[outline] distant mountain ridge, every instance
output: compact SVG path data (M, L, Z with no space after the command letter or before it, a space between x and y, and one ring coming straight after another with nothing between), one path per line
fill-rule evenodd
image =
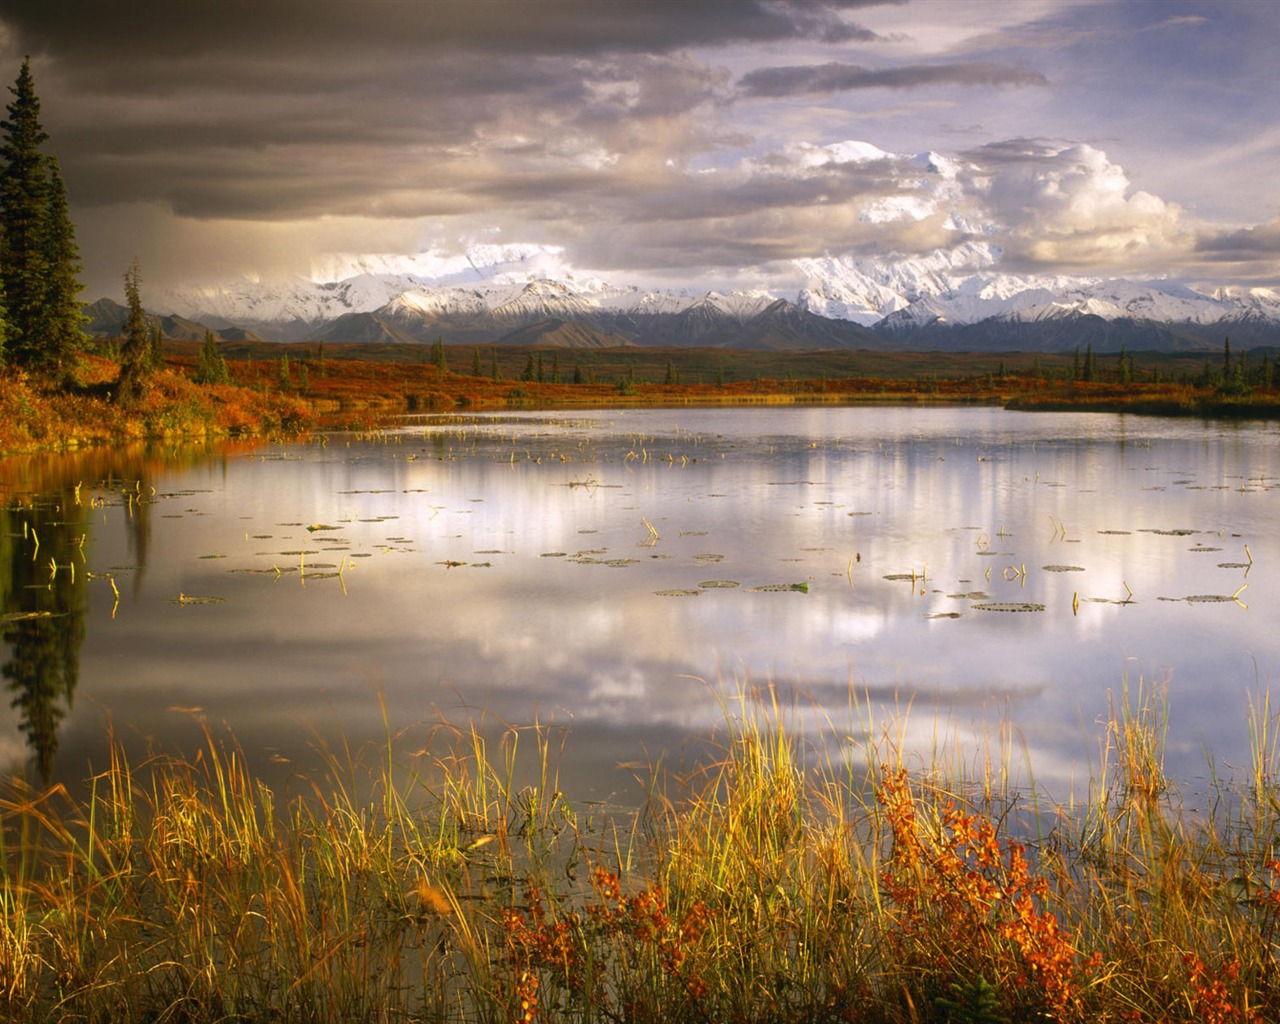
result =
M477 246L457 255L430 251L414 256L334 256L317 265L310 277L279 281L249 280L151 294L147 306L162 315L162 328L168 337L199 338L207 327L228 340L426 343L440 337L447 343L589 347L625 345L796 350L821 348L1067 351L1077 348L1188 351L1221 349L1224 337L1246 347L1280 344L1280 293L1267 287L1199 290L1181 282L1006 274L999 271L1000 250L980 238L918 257L866 259L850 255L794 260L786 267L789 286L734 292L647 289L621 286L572 270L554 247L527 245ZM104 299L90 307L92 334L118 334L123 320L117 304Z

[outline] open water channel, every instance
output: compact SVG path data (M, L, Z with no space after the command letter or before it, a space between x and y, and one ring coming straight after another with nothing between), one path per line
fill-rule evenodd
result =
M287 776L326 745L380 743L388 727L412 743L439 723L566 727L560 784L571 797L628 802L637 795L631 765L688 760L724 717L723 699L769 684L838 747L882 731L926 753L942 742L964 757L984 747L1056 794L1082 785L1096 762L1110 702L1124 690L1168 693L1167 766L1186 787L1249 769L1249 715L1280 671L1280 429L1275 425L1082 414L1021 414L986 408L829 407L495 413L414 419L369 436L334 434L298 442L39 457L0 462L0 585L6 706L0 709L0 765L73 783L104 763L109 730L131 749L198 747L200 722L229 731L260 772Z

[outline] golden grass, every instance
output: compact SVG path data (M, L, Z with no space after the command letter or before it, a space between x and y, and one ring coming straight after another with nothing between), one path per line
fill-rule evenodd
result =
M1141 689L1116 697L1089 792L1079 805L1047 811L1010 785L1005 751L914 764L889 734L852 742L839 730L801 726L806 708L782 705L773 691L726 699L718 755L684 780L655 774L646 806L632 820L581 820L557 789L556 766L563 737L546 728L506 729L495 742L482 727L440 728L427 749L409 753L394 735L367 756L332 750L299 794L283 797L253 775L234 743L207 730L203 747L184 759L162 754L131 766L118 745L84 798L12 784L0 804L0 1016L10 1021L825 1021L906 1022L1049 1021L1255 1022L1280 1019L1276 955L1280 910L1274 722L1265 696L1252 705L1255 773L1241 791L1214 790L1206 817L1181 812L1162 768L1164 697Z

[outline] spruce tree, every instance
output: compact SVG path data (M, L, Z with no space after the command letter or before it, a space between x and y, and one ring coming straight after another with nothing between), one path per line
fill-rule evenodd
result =
M150 342L147 321L140 297L140 263L135 257L124 276L127 313L124 329L124 340L121 352L121 366L116 388L116 401L126 407L137 404L143 396L149 369Z
M10 330L2 280L0 280L0 367L5 364L5 346L10 333ZM0 262L3 262L3 246L0 244ZM2 242L2 237L0 237L0 243Z
M39 350L48 326L45 317L47 268L45 223L48 207L48 173L40 147L49 138L40 125L39 108L28 59L24 60L16 83L9 88L15 99L7 105L8 118L0 123L0 224L3 228L5 246L2 275L12 336L7 349L8 359L22 366L38 365Z
M194 378L197 383L208 384L229 384L229 371L225 361L219 353L215 336L212 330L206 329L203 344L197 358L197 370Z
M162 330L159 322L153 322L150 327L148 359L149 367L153 370L163 368L163 361Z
M86 318L79 294L83 287L78 278L82 269L74 225L70 218L66 193L56 157L48 160L50 173L44 233L44 256L48 268L45 303L48 326L41 353L35 363L54 377L67 384L74 380L80 356L88 341L83 329Z

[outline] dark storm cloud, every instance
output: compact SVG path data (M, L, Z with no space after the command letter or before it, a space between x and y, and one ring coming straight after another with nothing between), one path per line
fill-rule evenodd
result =
M225 52L228 56L299 53L330 57L366 51L383 55L406 51L433 54L468 51L566 56L631 52L668 52L706 46L811 39L834 43L874 39L876 34L841 17L841 12L880 4L875 0L736 0L731 4L718 0L536 0L213 0L143 0L118 5L80 0L10 0L3 19L18 36L19 45L36 52L61 52L98 63L104 52L126 53L153 62L177 61L209 51Z
M935 0L905 5L864 0L358 0L5 0L0 6L0 53L13 75L29 53L51 149L61 160L94 296L140 250L155 276L198 268L203 253L218 253L217 268L298 272L314 253L399 251L492 238L557 246L577 265L608 275L641 265L692 278L708 264L732 270L761 261L878 246L881 252L922 252L989 228L1007 254L1037 268L1173 252L1186 236L1177 201L1157 198L1150 167L1199 181L1208 177L1195 160L1241 181L1274 146L1267 83L1273 80L1274 19L1233 1ZM955 123L973 124L977 147L939 173L904 155L947 147ZM1146 175L1132 171L1156 131L1191 159L1148 161ZM1232 238L1201 233L1200 263L1224 259ZM1188 111L1195 115L1195 145L1183 142Z
M0 15L13 52L31 51L49 125L77 204L159 201L185 217L286 220L323 214L431 216L469 204L448 193L471 177L482 187L500 156L508 174L528 174L528 162L598 161L662 145L669 159L714 145L714 128L690 115L724 99L729 75L687 55L688 47L759 41L864 38L869 34L844 20L839 10L859 4L667 2L311 2L154 4L28 3L18 0ZM417 201L397 184L408 162L419 165Z
M1243 229L1206 234L1197 240L1195 251L1209 262L1247 262L1280 258L1280 218L1265 224Z
M1047 85L1048 81L1043 74L1023 68L1008 67L986 62L933 65L912 65L875 69L837 62L830 62L821 65L772 67L755 70L743 76L739 83L739 91L746 96L768 98L874 88L909 89L941 85L975 86L1032 85Z

